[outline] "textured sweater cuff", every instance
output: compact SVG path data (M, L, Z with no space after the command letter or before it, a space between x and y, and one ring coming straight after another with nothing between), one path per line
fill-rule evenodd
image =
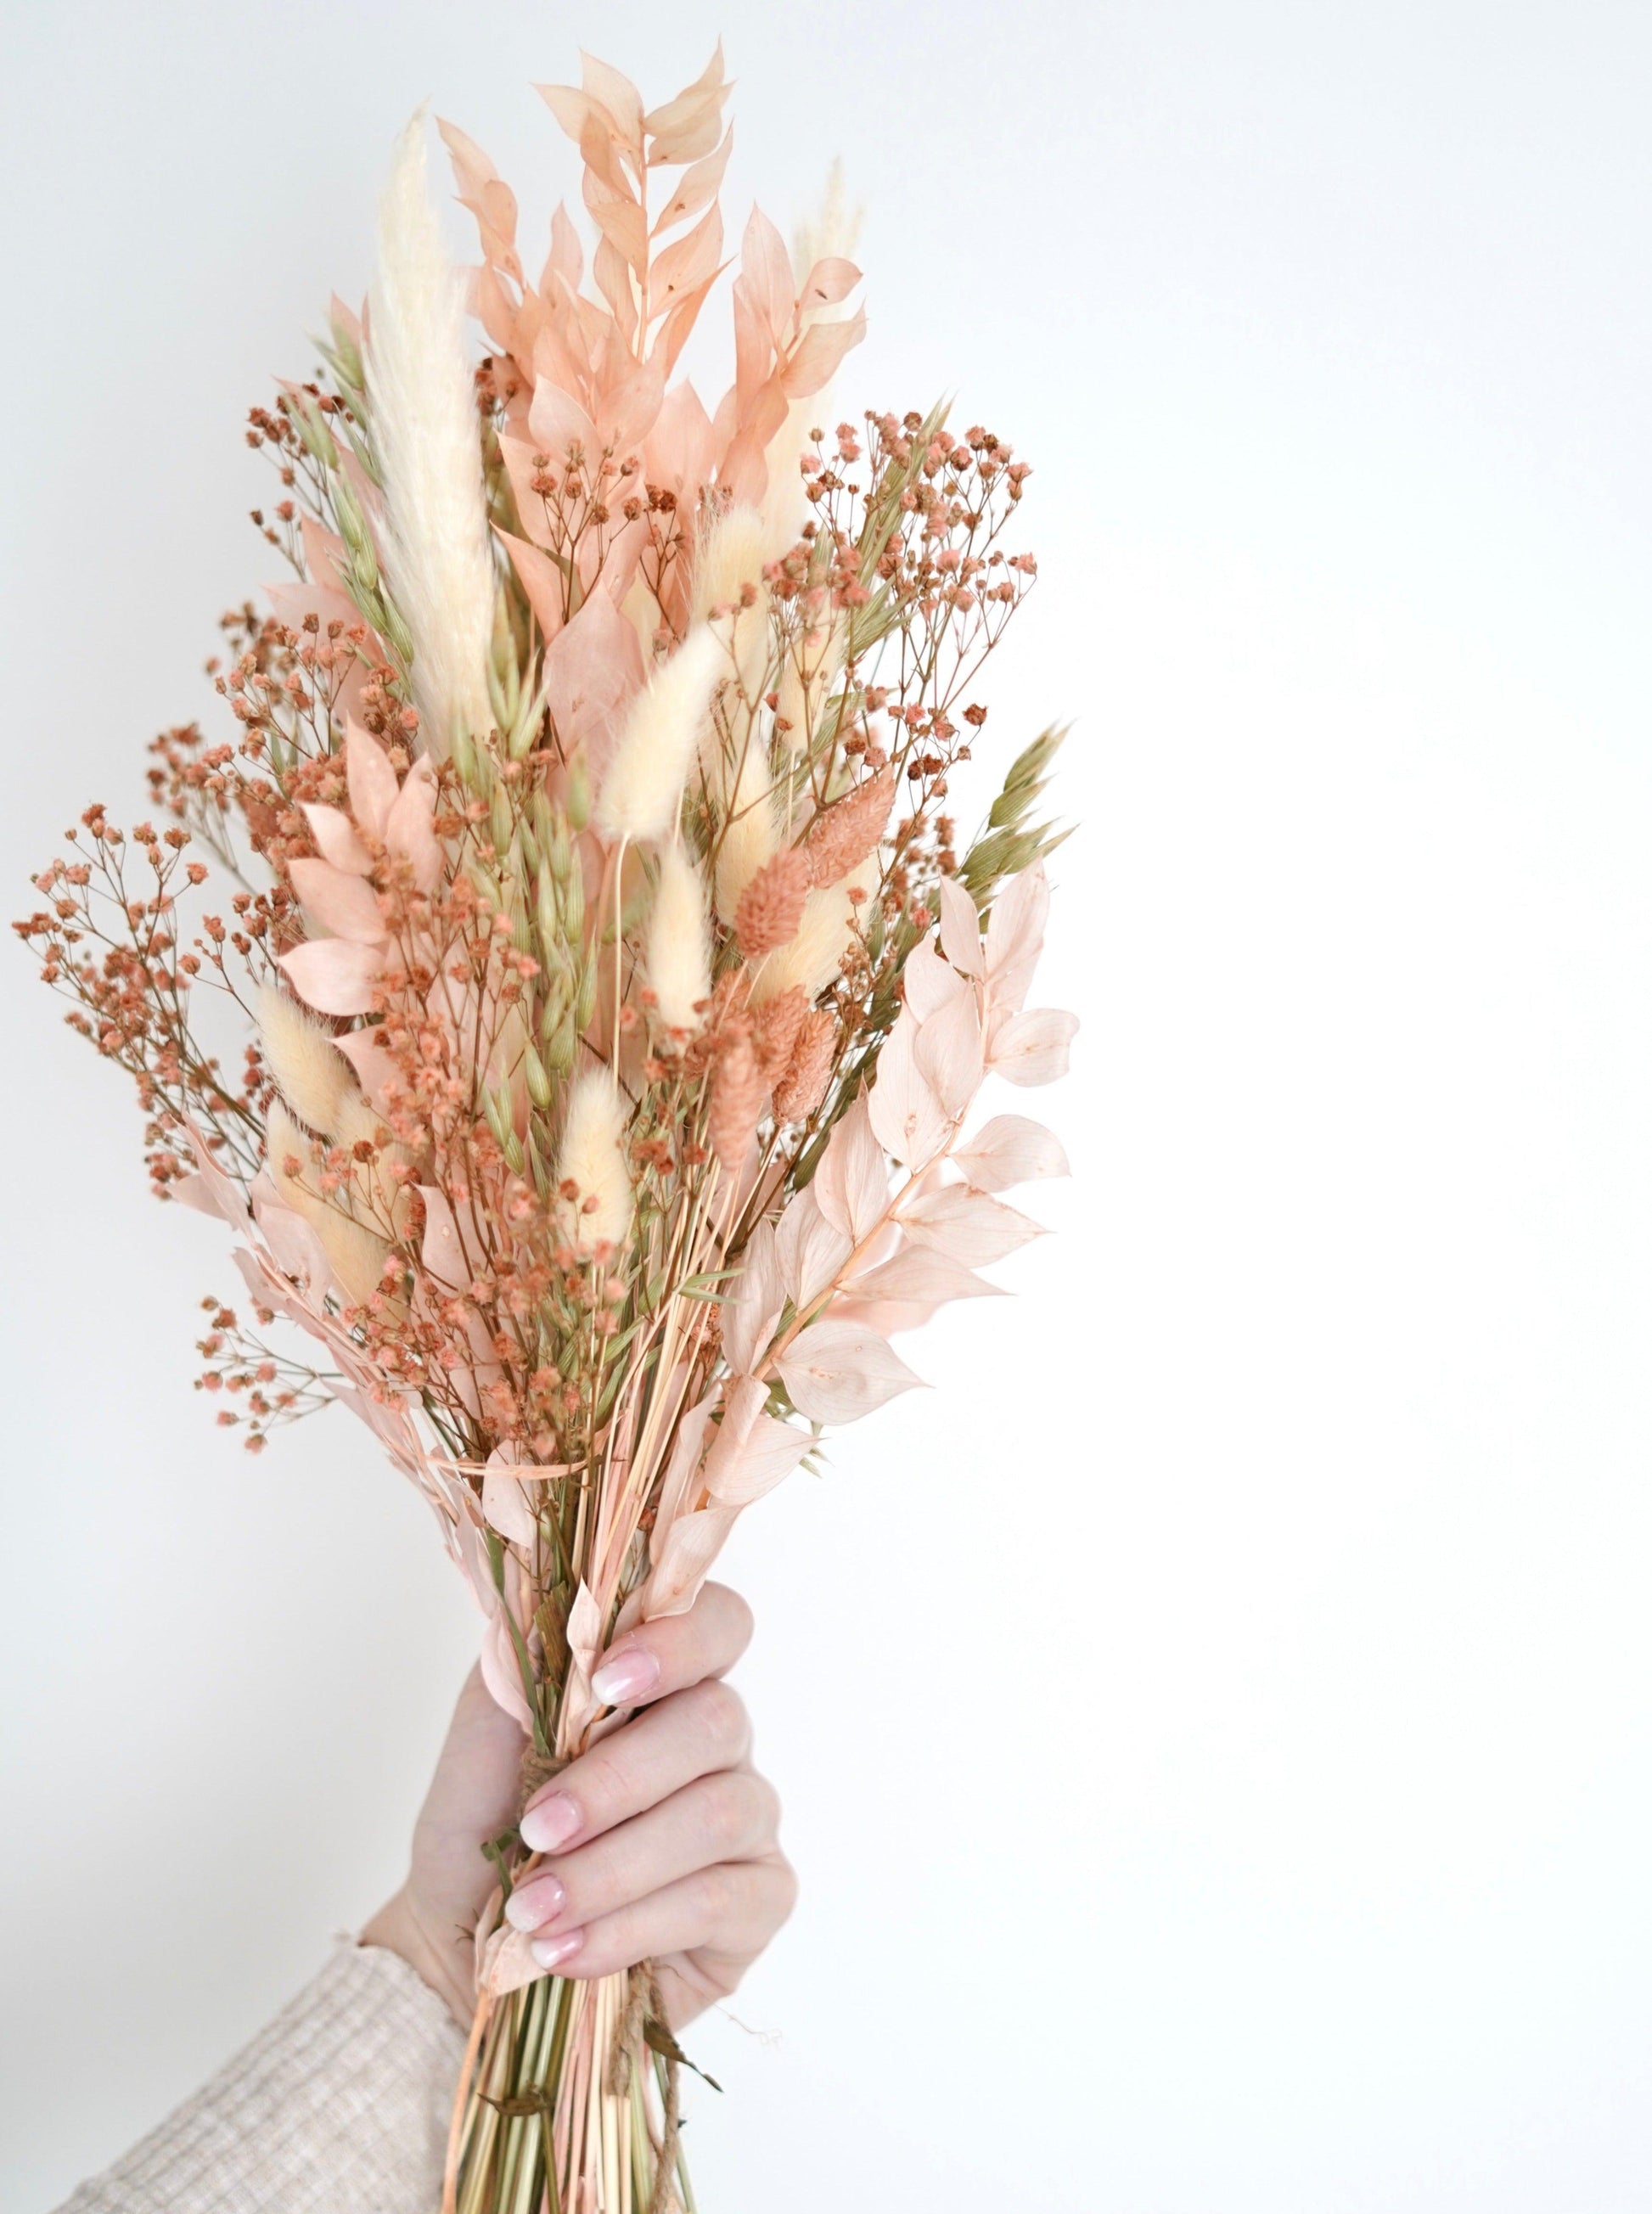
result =
M442 2000L395 1954L342 1940L321 1973L217 2076L110 2168L79 2187L58 2214L428 2214L439 2202L448 2124L465 2042Z

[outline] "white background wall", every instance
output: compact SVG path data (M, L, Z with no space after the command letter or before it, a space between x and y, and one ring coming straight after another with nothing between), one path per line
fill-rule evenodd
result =
M1045 574L992 695L1000 743L1074 713L1052 993L1083 1011L1079 1075L1049 1104L1080 1173L1041 1196L1058 1234L1005 1269L1019 1297L962 1311L917 1348L931 1379L748 1520L731 1561L762 1624L743 1676L806 1887L797 1920L697 2051L729 2090L694 2097L689 2137L707 2214L946 2208L948 2214L1630 2214L1652 2193L1652 751L1648 725L1652 17L1608 0L1147 0L613 5L4 1L3 878L16 913L59 828L93 795L134 816L147 735L209 704L197 674L218 609L272 572L242 513L267 490L238 425L273 373L303 373L329 289L363 291L375 186L396 126L425 94L489 147L538 221L573 171L529 82L570 75L581 36L664 95L697 70L720 27L739 85L731 205L795 215L837 150L865 195L872 331L844 399L917 406L949 387L1039 465L1027 516ZM251 1461L217 1435L190 1388L193 1301L233 1281L213 1228L147 1201L130 1101L64 1031L17 948L4 961L3 1891L5 2205L36 2214L191 2089L388 1890L474 1625L416 1504L339 1416Z

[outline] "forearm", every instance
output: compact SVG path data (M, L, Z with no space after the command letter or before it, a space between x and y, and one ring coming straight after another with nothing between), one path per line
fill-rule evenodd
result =
M426 2214L439 2200L447 2128L464 2041L446 2005L406 1960L384 1947L341 1945L321 1973L213 2079L102 2174L82 2185L58 2214Z

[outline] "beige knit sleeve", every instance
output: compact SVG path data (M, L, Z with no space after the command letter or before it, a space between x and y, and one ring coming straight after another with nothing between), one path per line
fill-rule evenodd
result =
M439 2203L448 2124L464 2041L442 2000L394 1953L342 1942L321 1972L205 2087L102 2174L80 2186L58 2214L435 2214Z

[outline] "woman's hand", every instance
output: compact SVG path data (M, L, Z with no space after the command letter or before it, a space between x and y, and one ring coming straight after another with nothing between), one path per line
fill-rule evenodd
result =
M615 1642L593 1679L597 1695L611 1705L644 1709L535 1794L519 1823L523 1840L541 1857L507 1902L509 1920L533 1935L535 1957L563 1977L595 1977L653 1959L670 2021L678 2027L734 1987L792 1911L797 1881L777 1843L778 1797L750 1765L750 1725L741 1699L721 1679L750 1638L750 1611L732 1590L711 1583L688 1613L647 1624ZM463 1689L414 1833L410 1874L402 1888L363 1932L363 1942L397 1951L468 2025L474 2008L473 1929L495 1882L480 1846L511 1826L517 1809L523 1737L473 1671Z

